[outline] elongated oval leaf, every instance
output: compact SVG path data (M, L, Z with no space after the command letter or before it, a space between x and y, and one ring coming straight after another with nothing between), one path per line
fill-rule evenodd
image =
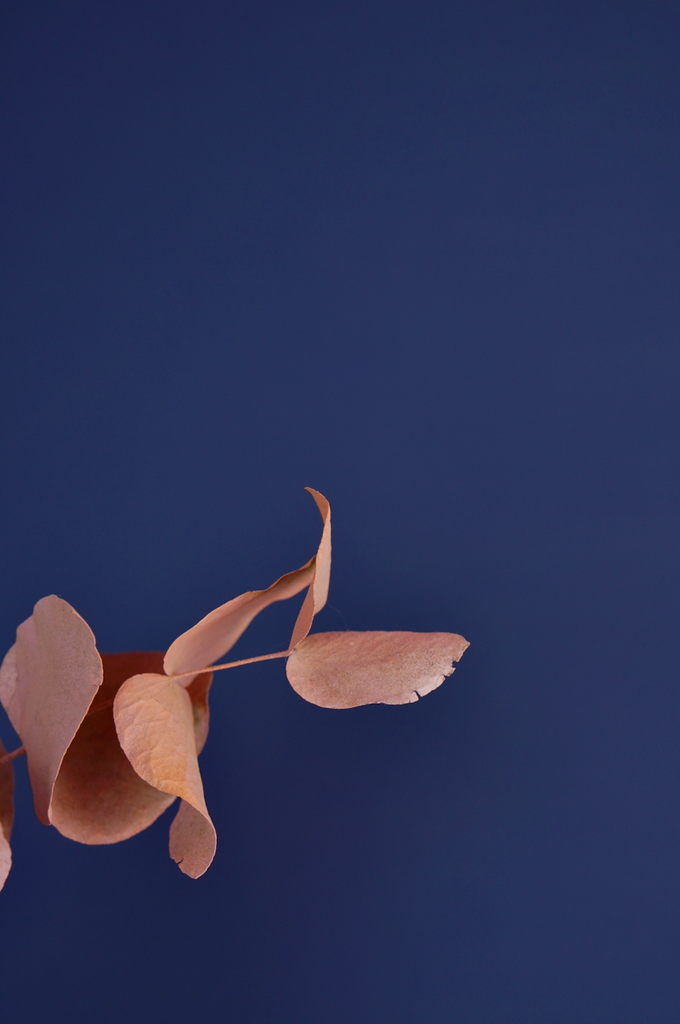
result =
M101 660L96 648L94 635L88 625L66 601L52 595L40 600L35 606L32 616L18 627L16 646L7 655L3 664L0 695L11 722L25 746L37 817L43 824L50 824L50 808L53 789L63 758L101 685L103 673Z
M453 662L457 662L469 645L462 636L445 633L378 632L356 632L349 631L313 634L300 642L287 660L287 676L296 692L312 703L329 708L347 708L373 703L398 704L411 703L438 687L453 671Z
M11 868L12 860L10 842L11 831L13 822L13 796L14 780L13 765L10 761L0 762L0 889L2 889ZM0 740L0 759L7 753Z
M183 872L195 878L206 872L214 856L216 845L216 834L206 807L198 764L193 708L187 689L174 680L160 674L146 673L129 678L120 688L114 702L114 720L121 746L138 775L157 790L180 797L183 802L171 830L170 852Z
M172 642L165 656L164 669L167 675L177 675L211 665L227 653L258 614L272 603L288 599L298 594L306 587L310 589L299 615L294 634L300 639L309 631L313 615L325 604L330 570L330 508L325 498L308 487L324 518L324 529L317 554L301 568L282 577L265 590L253 591L240 595L209 613L194 626ZM191 682L189 678L181 681L186 686Z

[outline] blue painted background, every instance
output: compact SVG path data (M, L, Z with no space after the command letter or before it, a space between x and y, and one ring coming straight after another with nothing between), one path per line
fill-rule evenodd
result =
M0 637L3 652L38 598L58 592L90 622L102 650L160 649L214 606L302 564L316 549L321 521L303 486L321 489L334 506L334 562L329 603L314 627L460 631L472 644L452 679L416 706L327 711L302 702L275 661L222 675L213 687L211 736L200 762L220 845L213 867L194 883L167 856L168 815L127 844L88 849L34 820L24 765L19 763L14 868L0 899L0 1004L11 1024L226 1021L243 1024L673 1024L680 1018L679 346L680 12L668 2L339 2L3 2L0 17L2 267ZM267 611L235 647L234 657L281 649L297 607ZM8 747L16 741L3 714L0 735Z

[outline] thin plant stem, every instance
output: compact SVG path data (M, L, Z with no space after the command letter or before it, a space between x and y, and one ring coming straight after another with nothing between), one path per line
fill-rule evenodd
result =
M283 652L278 652L266 655L243 659L229 663L214 665L181 673L171 675L169 678L178 679L183 678L190 675L195 676L204 673L225 670L244 665L286 657L292 652L288 650Z

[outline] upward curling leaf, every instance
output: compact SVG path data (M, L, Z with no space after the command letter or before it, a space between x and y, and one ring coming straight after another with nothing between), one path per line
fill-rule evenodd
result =
M182 675L214 663L229 651L257 615L272 603L288 599L309 588L296 622L288 650L292 650L308 633L314 616L325 604L328 592L331 558L331 536L330 505L323 495L311 488L307 488L320 510L324 524L322 535L316 555L299 569L285 575L265 590L246 592L213 610L171 644L164 659L164 669L167 675ZM191 680L184 675L183 686Z

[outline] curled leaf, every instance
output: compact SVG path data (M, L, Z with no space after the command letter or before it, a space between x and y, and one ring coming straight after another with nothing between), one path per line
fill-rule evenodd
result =
M309 632L313 616L325 604L330 572L330 505L319 492L307 488L314 498L324 520L323 533L317 553L311 560L299 569L283 576L267 589L244 593L212 611L173 642L165 655L164 670L169 677L211 665L230 650L259 612L273 603L293 597L309 586L309 590L296 623L290 649ZM191 680L183 679L181 684L187 686Z
M314 499L321 513L324 524L321 540L314 561L314 573L310 586L295 624L289 647L290 652L308 635L314 617L324 606L326 602L329 586L331 562L331 528L330 505L326 498L318 492L310 488L306 488Z
M347 632L314 633L299 643L287 660L287 676L293 688L306 700L326 708L348 708L372 703L401 704L413 702L438 687L454 670L452 663L459 661L469 643L460 635L445 633L380 632Z
M53 789L64 756L79 728L101 684L103 676L102 663L96 648L94 635L88 625L66 601L52 595L40 600L35 606L32 616L18 627L16 644L7 654L0 673L0 699L26 750L36 813L42 823L49 824Z
M206 807L198 764L194 714L189 693L179 682L157 673L145 673L130 678L120 687L114 702L114 716L116 729L121 746L137 774L151 786L164 793L181 797L182 803L170 831L170 853L183 872L195 878L204 873L213 859L216 847L216 833Z
M13 766L11 761L0 761L0 889L2 889L9 873L12 861L10 842L11 831L13 822L13 795L14 779ZM0 760L7 752L0 740Z

